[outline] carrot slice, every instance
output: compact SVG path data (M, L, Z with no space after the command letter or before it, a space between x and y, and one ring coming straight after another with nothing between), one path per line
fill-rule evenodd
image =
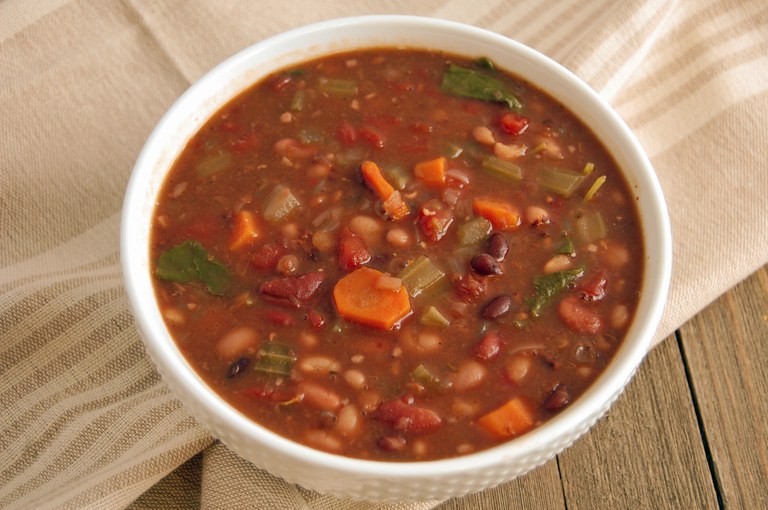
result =
M442 187L445 185L446 157L439 157L434 159L420 162L414 166L414 174L416 178L428 186L438 187Z
M390 330L403 319L411 313L411 306L408 291L402 283L395 291L391 285L379 285L379 280L383 278L391 278L386 273L367 267L363 266L348 274L337 282L333 291L333 298L338 313L343 318L381 330Z
M484 415L477 420L477 423L487 431L501 438L506 438L518 435L530 429L534 423L534 418L529 406L521 397L514 397L498 408Z
M498 230L514 230L521 224L521 216L517 209L507 202L479 198L473 200L473 209L474 213L490 221L493 227Z
M371 161L366 160L361 164L360 168L363 179L366 184L377 196L382 202L382 206L387 217L396 220L406 217L410 212L408 206L403 200L401 194L393 188L383 175L378 165Z
M242 210L236 213L233 218L233 224L234 226L230 240L230 250L234 251L251 244L262 234L257 224L257 221L252 211Z

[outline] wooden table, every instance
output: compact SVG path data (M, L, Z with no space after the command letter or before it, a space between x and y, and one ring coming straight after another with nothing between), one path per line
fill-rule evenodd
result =
M511 483L513 499L507 495L499 501L498 508L585 509L768 509L768 266L765 266L689 321L652 351L625 392L602 420L573 446L543 466ZM445 502L438 510L481 508L474 495Z

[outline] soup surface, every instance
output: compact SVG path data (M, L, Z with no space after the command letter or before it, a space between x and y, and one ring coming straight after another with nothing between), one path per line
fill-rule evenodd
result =
M531 430L566 408L596 379L619 346L635 311L645 259L635 198L610 155L588 129L561 105L524 81L495 69L492 62L412 49L374 49L322 58L273 74L226 104L189 142L164 184L155 211L151 248L156 295L170 331L191 365L221 397L252 419L279 434L318 449L358 458L401 461L446 458L489 448Z

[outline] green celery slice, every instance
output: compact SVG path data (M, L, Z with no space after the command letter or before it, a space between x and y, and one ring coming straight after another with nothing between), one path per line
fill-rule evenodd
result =
M351 80L332 78L321 78L319 86L321 92L332 96L343 97L352 97L357 95L358 87L355 81Z
M398 275L408 290L410 295L413 297L420 295L423 291L435 284L445 277L445 273L438 268L427 256L422 255L409 263Z
M268 374L285 376L289 375L296 358L290 346L279 342L267 342L260 347L254 367L256 371Z
M584 174L571 171L571 170L547 166L543 168L539 174L539 183L545 188L566 198L570 197L579 187L587 177Z
M281 184L277 184L268 197L266 205L263 214L266 220L272 222L280 221L286 217L294 210L300 206L300 202L291 191L289 188Z
M574 236L578 244L582 245L589 244L602 240L607 236L607 228L601 213L598 211L593 211L582 216L576 219L574 223Z
M424 325L430 326L434 326L445 327L450 325L450 320L443 315L436 307L431 306L419 317L419 322Z
M490 175L511 182L520 182L523 177L523 173L522 168L518 165L509 161L494 156L488 155L482 158L481 166L483 170Z
M457 237L461 246L473 246L478 244L487 239L492 229L492 225L489 220L479 216L471 219L461 224L457 228Z

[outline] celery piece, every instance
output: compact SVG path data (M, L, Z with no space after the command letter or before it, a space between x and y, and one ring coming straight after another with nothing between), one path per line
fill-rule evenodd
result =
M566 198L570 197L579 187L587 177L584 174L571 171L571 170L547 166L543 168L539 174L539 183L545 188Z
M397 275L408 290L410 295L414 297L418 296L425 290L444 278L445 273L438 268L427 256L422 255L412 261Z
M321 78L320 80L319 87L320 91L331 96L344 97L352 97L357 95L358 86L355 81L351 80L332 78Z
M563 237L561 242L554 251L553 254L558 254L573 255L575 252L574 244L572 238L566 234Z
M482 217L478 216L471 219L463 223L457 227L457 237L461 246L471 246L479 244L487 238L491 231L492 227L490 221Z
M594 243L603 239L607 236L607 229L600 211L595 211L583 215L575 220L574 225L574 235L577 243L581 245Z
M522 168L516 164L506 160L494 156L488 155L482 158L481 167L485 172L495 177L512 182L518 182L522 180L523 176Z
M306 92L303 88L298 90L296 90L290 104L290 110L295 112L299 112L303 110L306 102Z
M232 155L228 152L224 152L222 153L217 153L206 156L195 164L195 171L199 177L207 177L217 173L226 169L232 164Z
M527 301L532 315L538 318L541 308L549 302L554 296L567 289L572 287L577 279L584 275L584 268L576 268L537 276L534 280L535 295Z
M445 327L450 325L450 320L445 317L436 307L431 306L419 317L419 322L424 325L430 326L434 326Z
M264 215L265 219L271 222L275 222L283 219L289 215L292 211L300 206L300 203L290 189L282 184L278 184L268 196L264 210Z
M296 358L289 345L277 342L266 342L260 348L257 353L257 358L253 369L259 372L275 375L280 375L285 376L289 375Z
M414 381L424 386L437 386L440 382L439 378L435 375L427 368L423 364L419 364L411 373L411 376Z
M397 190L403 190L409 182L409 175L405 168L399 165L388 165L381 168L381 169L387 181Z

